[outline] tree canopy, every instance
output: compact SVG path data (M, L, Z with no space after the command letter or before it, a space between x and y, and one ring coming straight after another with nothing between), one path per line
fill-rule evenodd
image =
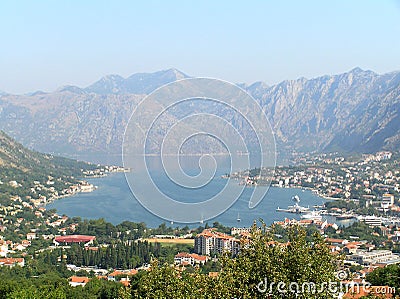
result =
M266 226L264 225L260 230L253 226L252 237L242 242L242 248L240 253L234 260L227 255L221 258L221 270L217 277L201 274L200 270L189 273L179 271L167 264L159 265L158 261L153 261L151 270L141 280L133 291L133 298L266 298L268 294L271 298L335 298L327 284L338 282L335 275L339 260L335 255L331 254L328 247L319 234L314 234L311 241L307 241L305 230L297 226L289 228L289 242L285 244L274 243L271 233L266 230Z

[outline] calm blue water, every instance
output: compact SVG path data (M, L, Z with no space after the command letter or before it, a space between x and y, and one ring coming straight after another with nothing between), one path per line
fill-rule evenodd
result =
M47 208L56 208L59 213L71 216L79 216L83 218L95 219L101 217L115 224L119 223L125 220L136 222L144 222L150 227L155 227L166 221L150 213L135 199L130 190L123 173L115 173L103 178L88 179L93 184L99 187L92 193L83 193L70 197L60 199L48 205ZM291 199L295 195L299 195L302 206L321 205L325 200L306 190L294 189L286 189L271 187L263 201L256 208L249 210L248 203L252 189L247 187L241 196L230 209L213 219L206 221L210 224L217 221L227 226L250 226L254 220L262 219L268 224L286 217L299 219L299 215L280 212L275 211L277 207L285 208L293 203ZM222 167L218 169L215 177L203 192L182 192L182 188L178 188L162 175L156 176L158 180L157 185L168 194L178 200L194 202L204 200L204 192L212 195L222 189L226 182L220 175L230 171L225 162ZM197 164L192 161L185 166L187 172L194 174L198 173ZM154 162L151 169L160 169L160 165ZM242 222L236 222L239 213Z
M150 227L155 227L166 221L148 212L133 196L123 173L115 173L103 178L90 179L87 181L99 187L92 193L81 193L71 197L60 199L48 205L47 208L56 208L59 213L74 216L91 219L103 218L112 223L117 224L125 220L137 222L144 222ZM250 226L254 220L263 219L268 225L278 220L282 220L286 217L299 219L299 215L275 211L277 207L285 208L289 205L293 205L292 197L297 194L301 200L300 205L305 206L321 205L325 200L307 190L295 189L287 189L271 187L262 202L255 208L250 210L248 204L252 189L247 187L234 205L222 214L206 222L210 224L217 221L227 226ZM171 183L161 172L162 166L157 159L150 159L149 166L158 180L157 185L165 193L179 201L186 202L198 202L208 198L219 191L227 182L219 176L230 171L229 159L225 157L217 158L218 166L215 177L202 192L185 191ZM83 156L74 158L102 164L122 165L120 156L107 156ZM199 172L198 163L198 157L190 157L182 162L182 168L193 176ZM346 225L337 221L331 217L327 217L328 221ZM182 226L186 224L175 223L174 225ZM238 213L241 221L237 222ZM135 171L144 171L137 168ZM241 169L232 169L236 171Z

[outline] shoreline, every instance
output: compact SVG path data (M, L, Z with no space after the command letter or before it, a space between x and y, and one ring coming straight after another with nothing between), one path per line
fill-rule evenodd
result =
M244 200L238 200L238 205L220 217L208 220L203 223L195 222L189 224L175 222L170 225L170 221L159 218L148 211L138 202L130 203L123 199L124 195L120 195L119 191L114 195L109 195L108 190L118 186L123 194L130 190L120 186L126 184L122 181L122 174L115 178L108 179L99 183L99 188L101 192L94 194L87 195L81 194L74 194L79 197L68 199L51 204L46 208L56 208L58 212L72 217L76 216L87 219L93 219L104 218L108 221L116 225L124 221L139 222L144 222L149 228L155 228L164 223L168 226L175 227L182 227L186 225L193 228L200 226L204 226L207 221L209 225L216 221L226 226L233 227L249 227L255 219L261 218L270 224L288 217L297 219L299 217L292 215L287 215L276 213L276 207L275 200L290 204L290 198L297 192L291 188L284 190L275 187L271 189L272 193L271 197L265 199L267 208L259 210L253 215L254 211L248 209L247 204L247 198L245 204L240 204ZM310 205L320 205L324 199L317 197L309 191L304 196L305 202L310 202ZM113 206L127 207L123 212L116 212L113 208ZM237 211L239 211L242 219L240 223L237 222ZM112 203L118 199L122 199L117 203ZM91 205L96 205L93 211ZM147 218L147 213L151 214Z
M85 180L83 179L94 179L105 178L111 175L118 173L125 173L130 171L131 170L124 169L122 170L110 171L105 173L93 175L85 175L76 187L78 187L71 190L71 188L65 189L62 191L68 193L60 195L50 197L50 198L46 200L46 202L39 206L45 207L49 204L53 203L58 200L61 199L71 197L78 195L82 193L89 193L93 192L98 189L98 186L92 184ZM82 187L88 187L86 188L81 189L83 188ZM73 186L70 187L74 187L74 184Z
M352 201L352 199L348 199L336 197L331 197L326 195L322 193L317 189L311 187L297 186L281 186L278 184L272 184L272 183L268 185L271 186L282 189L298 189L311 191L314 194L326 200L337 200ZM266 184L262 184L256 185L244 183L245 181L244 179L240 180L238 179L240 178L232 177L234 178L227 176L229 175L222 175L221 178L224 179L234 179L239 181L238 184L241 185L246 185L246 187L267 187L269 186Z

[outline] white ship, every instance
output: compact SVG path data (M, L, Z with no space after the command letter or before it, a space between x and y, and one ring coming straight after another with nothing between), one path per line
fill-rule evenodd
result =
M322 220L322 217L319 212L315 211L310 211L312 212L302 214L300 217L302 218L300 219L315 220Z
M298 195L296 195L292 197L292 200L296 203L292 206L288 206L288 208L286 209L277 208L276 211L283 212L300 214L303 213L308 213L309 211L309 207L303 207L299 205L300 199Z

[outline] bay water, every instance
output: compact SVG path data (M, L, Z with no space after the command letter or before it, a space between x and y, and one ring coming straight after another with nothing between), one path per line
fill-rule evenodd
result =
M113 224L117 224L123 221L142 222L146 223L148 227L156 227L162 223L170 223L154 215L143 207L134 197L123 173L112 173L105 177L86 179L97 187L95 191L88 193L80 193L73 196L59 199L47 205L47 209L56 208L59 214L65 214L71 217L76 216L89 219L103 218ZM242 194L230 208L220 215L203 223L194 223L190 226L203 225L207 222L211 225L215 220L226 226L248 227L256 220L262 219L268 225L274 222L288 218L300 219L300 215L275 211L278 207L285 208L289 205L293 205L292 197L298 195L301 200L300 205L311 208L315 205L322 205L326 201L310 191L296 188L286 188L270 187L263 200L254 209L249 209L248 205L252 192L252 187L246 187ZM218 166L212 179L209 184L200 190L186 190L174 184L162 170L162 164L154 157L150 157L149 167L158 188L176 200L184 202L194 202L203 201L205 197L209 198L220 191L225 185L227 180L221 177L223 174L239 170L230 168L228 158L217 158ZM190 157L182 160L182 169L190 175L197 175L200 170L198 163L198 157ZM94 162L111 163L103 158ZM183 226L187 224L173 223L174 226ZM333 218L328 218L328 222L335 222Z

